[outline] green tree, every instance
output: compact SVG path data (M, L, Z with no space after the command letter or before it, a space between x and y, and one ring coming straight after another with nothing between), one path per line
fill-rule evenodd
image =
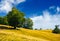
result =
M55 25L55 30L54 28L53 33L60 33L60 29L59 28L58 29L59 25Z
M0 24L3 24L3 19L4 18L0 17Z
M4 25L8 25L7 17L5 17L7 16L3 17L3 23Z
M36 27L35 30L38 30Z
M15 8L13 6L12 11L10 11L7 15L8 20L7 18L8 22L8 24L14 27L15 30L17 28L15 27L22 25L22 21L24 18L24 13L23 13L19 11Z
M8 25L6 24L8 24L7 19L6 17L0 17L0 24Z
M32 25L33 27L33 22L30 18L26 18L28 19L25 19L25 22L23 26L25 27L23 28L32 29L33 29Z
M39 29L42 30L42 28Z

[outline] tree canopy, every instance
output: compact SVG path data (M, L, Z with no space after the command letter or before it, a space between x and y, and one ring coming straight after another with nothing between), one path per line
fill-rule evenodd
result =
M0 24L8 25L6 24L8 24L7 19L6 17L0 17Z
M14 26L15 30L16 28L19 24L21 25L24 18L24 13L23 13L19 11L15 8L12 8L12 12L11 10L7 15L8 20L7 18L8 22L8 24L12 26Z
M15 30L16 28L17 27L22 27L30 29L32 29L33 23L31 19L29 18L25 18L25 14L22 12L18 10L14 7L13 6L12 11L9 12L6 16L2 17L0 17L0 24L9 25L14 27Z
M30 18L26 18L28 19L25 19L24 26L24 28L31 29L32 29L33 23L33 22Z
M59 25L55 25L55 30L54 28L53 33L60 33L60 29L59 28L58 29Z

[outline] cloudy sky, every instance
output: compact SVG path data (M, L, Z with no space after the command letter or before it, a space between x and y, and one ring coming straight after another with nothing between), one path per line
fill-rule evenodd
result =
M54 29L55 24L56 25L60 25L60 0L0 0L0 16L5 16L10 10L11 12L12 7L15 7L19 10L25 13L25 14L27 18L31 18L32 19L34 24L33 27L33 28L37 28L40 29L38 28L49 29Z

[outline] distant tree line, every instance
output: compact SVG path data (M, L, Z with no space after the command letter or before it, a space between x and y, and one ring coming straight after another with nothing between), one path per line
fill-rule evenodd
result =
M9 12L6 16L2 17L0 17L0 24L9 25L14 27L15 30L16 28L17 27L21 27L29 29L32 29L33 23L33 21L29 18L25 18L25 17L24 13L18 10L14 7L13 6L12 11Z

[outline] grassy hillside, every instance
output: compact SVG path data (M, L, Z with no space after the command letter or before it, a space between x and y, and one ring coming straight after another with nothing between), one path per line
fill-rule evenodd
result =
M14 30L15 29L7 29L7 27L10 28L10 26L0 25L0 41L60 41L60 34L53 34L51 30L30 30L22 28ZM6 29L4 29L5 26Z

